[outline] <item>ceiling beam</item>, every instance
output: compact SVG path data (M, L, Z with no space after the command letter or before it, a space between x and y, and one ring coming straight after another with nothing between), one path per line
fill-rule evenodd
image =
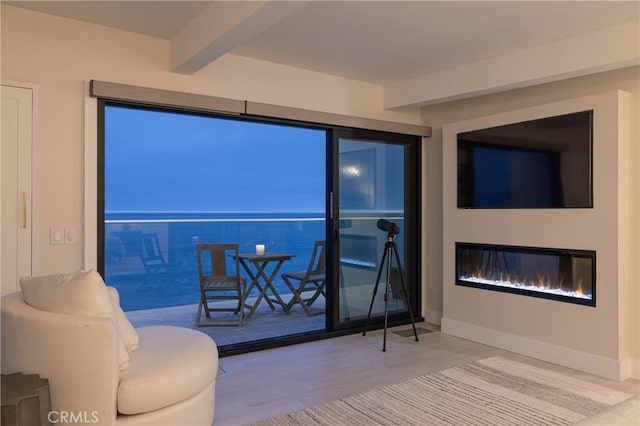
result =
M581 35L544 44L509 54L445 70L416 78L387 85L383 88L383 104L385 109L397 109L429 105L473 97L612 70L640 64L640 21L636 20Z
M214 2L193 20L171 40L171 71L184 74L193 74L223 55L232 51L235 47L252 38L297 10L304 5L305 1L286 2L278 1L243 1L239 2Z

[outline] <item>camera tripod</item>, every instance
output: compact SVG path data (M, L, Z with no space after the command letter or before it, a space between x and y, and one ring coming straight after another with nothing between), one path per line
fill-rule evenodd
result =
M386 284L384 300L385 301L384 316L384 325L383 346L382 351L386 351L386 339L388 320L388 313L389 291L391 287L391 267L392 253L395 257L398 268L402 287L402 291L406 305L410 315L415 341L419 341L415 325L414 318L407 291L403 277L402 268L398 252L397 245L394 241L395 235L392 229L388 233L384 252L382 256L370 305L363 333L363 336L366 335L367 329L373 306L380 282L381 275L386 262Z

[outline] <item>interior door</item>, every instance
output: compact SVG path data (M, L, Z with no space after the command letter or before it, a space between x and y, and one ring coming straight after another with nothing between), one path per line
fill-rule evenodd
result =
M418 193L417 138L360 131L341 131L334 134L334 192L333 201L336 206L334 210L334 280L337 284L333 292L333 329L358 328L370 317L370 324L381 323L386 311L389 319L402 321L411 317L402 291L406 288L413 311L417 311L419 298L417 253L418 215L416 197ZM388 229L391 223L393 232Z
M31 210L32 178L33 97L33 89L2 84L1 91L2 102L1 151L1 187L2 191L1 204L1 231L0 262L1 289L2 295L18 290L18 277L32 275L32 252L31 248L32 234Z

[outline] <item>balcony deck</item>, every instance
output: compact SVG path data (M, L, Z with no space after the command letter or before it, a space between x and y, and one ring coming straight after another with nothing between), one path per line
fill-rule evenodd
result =
M169 325L180 326L199 330L213 338L219 347L264 339L274 338L315 331L321 331L325 329L324 301L321 296L312 306L312 312L318 313L310 317L299 305L294 305L289 316L276 304L276 309L271 310L267 303L262 302L259 306L250 320L245 319L241 328L236 325L195 327L198 304L132 311L125 312L134 327L153 325ZM231 313L212 313L212 318L236 321L238 316ZM246 301L251 305L256 298ZM283 295L286 301L291 296ZM249 312L245 310L245 315Z

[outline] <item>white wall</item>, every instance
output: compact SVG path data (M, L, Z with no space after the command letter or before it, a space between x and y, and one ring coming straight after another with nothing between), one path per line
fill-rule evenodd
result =
M460 335L468 333L491 344L525 352L529 355L562 363L612 377L616 374L638 376L639 296L638 292L640 219L639 211L640 187L638 168L640 161L638 118L639 67L616 71L425 108L422 113L426 124L432 126L433 134L425 154L425 175L428 197L425 204L445 206L442 212L426 208L426 259L443 262L436 270L427 271L425 305L432 314L444 312L443 329ZM441 130L446 123L462 123L460 129L495 122L483 117L517 117L521 109L532 111L547 105L564 104L567 100L620 89L629 92L629 106L626 110L631 122L617 121L612 105L601 110L594 156L594 210L544 212L458 211L455 205L455 162L451 162L453 139ZM597 309L558 302L455 286L453 282L453 251L446 248L455 240L503 244L594 249L598 251ZM617 157L618 132L629 141L628 154ZM626 181L619 185L620 171L625 168L630 172ZM607 130L603 130L602 120L608 121ZM443 154L446 162L438 163Z
M231 55L226 55L193 76L169 73L169 45L168 41L17 8L2 4L1 79L39 84L40 90L39 132L40 136L35 159L38 193L36 216L34 274L68 272L83 269L83 215L85 203L83 185L84 82L92 79L268 103L327 112L415 124L420 124L421 118L419 109L400 112L385 111L382 107L382 90L380 86ZM79 231L77 245L50 246L48 242L49 226L73 227Z
M443 133L443 218L443 264L444 292L443 331L461 330L470 325L575 351L604 358L615 362L620 356L620 327L617 314L621 309L619 296L629 283L617 258L628 258L628 253L622 246L622 240L627 236L618 234L619 215L622 203L615 189L620 186L625 190L628 186L626 176L620 179L620 166L628 160L628 142L622 129L628 127L628 97L618 92L610 92L604 95L593 96L444 125ZM501 209L477 210L456 208L456 137L457 133L575 112L594 109L593 140L593 181L594 207L590 209ZM596 307L581 306L545 299L468 288L455 285L455 254L453 249L457 241L507 245L592 250L596 251ZM508 348L531 355L528 349L521 349L518 344ZM480 333L474 332L473 337L486 340Z

